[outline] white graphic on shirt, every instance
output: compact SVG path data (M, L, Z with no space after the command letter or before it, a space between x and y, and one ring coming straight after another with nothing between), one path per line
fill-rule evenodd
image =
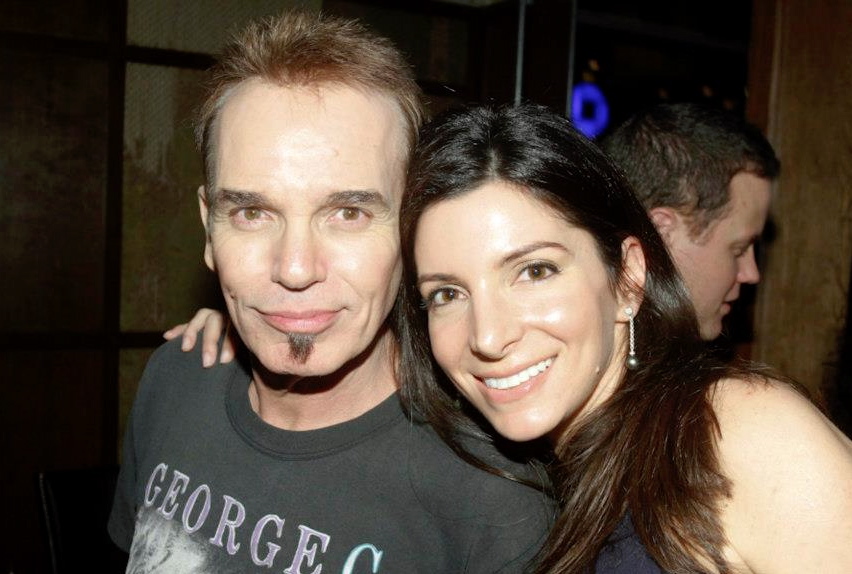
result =
M298 540L291 554L280 544L285 534L286 519L274 514L267 514L255 521L247 520L246 508L239 500L227 494L216 494L206 483L194 484L188 475L161 462L154 468L146 484L142 506L138 512L127 572L131 574L215 573L242 572L247 558L255 565L289 574L322 574L323 568L322 559L331 542L330 535L302 524L290 526L289 539L293 539L293 529L298 531ZM373 544L363 543L350 550L340 574L379 574L383 552ZM202 536L200 531L206 524L208 533L215 524L212 537Z

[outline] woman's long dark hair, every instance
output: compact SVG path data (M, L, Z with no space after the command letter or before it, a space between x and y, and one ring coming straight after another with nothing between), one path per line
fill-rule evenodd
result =
M401 218L404 279L398 328L401 340L400 371L403 398L413 410L427 419L450 445L466 457L460 437L483 432L458 406L457 393L435 366L430 350L426 313L420 307L413 250L419 217L430 205L469 192L491 179L513 183L592 236L610 277L611 289L635 289L623 275L622 240L631 236L639 239L647 266L642 303L636 319L636 345L641 367L627 372L612 398L576 423L554 447L554 460L548 469L561 510L537 565L538 572L581 572L593 569L595 559L618 524L628 516L648 551L663 568L671 572L727 571L723 557L724 537L718 518L719 503L729 494L729 483L720 471L715 449L718 427L710 401L710 389L720 378L751 372L721 363L706 353L688 295L658 233L622 175L595 145L573 129L569 121L540 106L524 105L515 107L465 109L434 119L423 131L411 164Z

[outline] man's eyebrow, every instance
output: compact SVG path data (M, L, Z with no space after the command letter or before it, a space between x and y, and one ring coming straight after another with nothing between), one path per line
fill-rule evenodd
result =
M260 206L265 205L267 201L263 194L258 193L220 188L214 197L217 203L224 202L240 207Z
M377 209L386 210L390 209L388 202L382 194L376 191L366 190L348 190L335 192L328 195L323 203L326 207L345 206L373 206ZM268 204L268 198L261 193L223 188L219 188L214 198L215 202L221 204L225 203L239 207L262 207Z
M349 190L335 192L329 195L324 203L328 206L341 206L350 205L354 206L365 205L372 205L385 210L390 208L388 202L382 194L376 191L368 190Z
M743 238L734 242L734 245L741 246L739 245L746 246L753 245L759 242L762 238L763 233L757 233Z

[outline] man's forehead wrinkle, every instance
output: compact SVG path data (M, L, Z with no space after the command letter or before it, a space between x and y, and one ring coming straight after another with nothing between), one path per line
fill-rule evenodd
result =
M310 127L305 127L291 131L287 134L281 134L276 138L281 145L275 145L272 149L277 151L274 155L283 158L292 158L297 159L303 157L315 158L317 157L336 158L341 156L340 152L336 145Z
M280 87L257 81L246 83L233 93L222 111L217 152L217 184L225 188L269 194L271 201L281 193L303 192L312 197L315 204L329 203L331 193L355 191L380 194L382 201L369 201L376 207L397 210L401 200L406 152L404 132L399 112L393 104L346 86Z

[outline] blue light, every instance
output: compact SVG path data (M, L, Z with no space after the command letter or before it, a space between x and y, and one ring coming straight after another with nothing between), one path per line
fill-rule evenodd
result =
M609 123L609 107L605 96L596 84L584 82L575 85L572 94L572 121L579 131L591 139L595 138L605 130Z

